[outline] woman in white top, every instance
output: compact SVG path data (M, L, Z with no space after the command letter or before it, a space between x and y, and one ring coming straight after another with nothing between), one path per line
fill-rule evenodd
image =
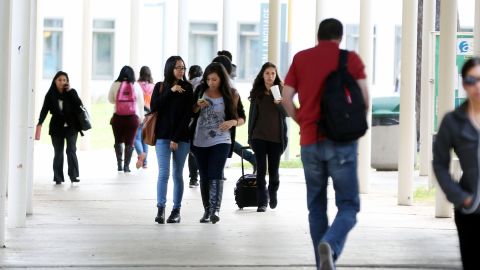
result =
M144 114L143 110L144 106L144 99L142 90L138 83L136 83L135 74L132 68L128 66L124 66L121 71L116 81L112 85L109 92L108 99L110 103L115 104L113 117L110 122L113 132L115 138L115 142L114 146L117 160L118 171L130 172L129 166L134 148L134 141L137 129L144 118ZM124 162L122 168L122 155L124 151ZM123 150L123 144L125 144L125 150Z

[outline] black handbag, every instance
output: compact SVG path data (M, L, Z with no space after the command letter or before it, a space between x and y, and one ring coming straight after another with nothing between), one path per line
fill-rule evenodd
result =
M80 129L83 131L86 131L92 128L91 122L90 120L90 116L88 112L84 106L82 105L80 105L79 109L76 115L80 125Z

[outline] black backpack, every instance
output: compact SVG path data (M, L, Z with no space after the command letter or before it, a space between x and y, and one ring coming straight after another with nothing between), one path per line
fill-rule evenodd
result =
M328 139L335 142L348 142L357 140L365 134L368 128L366 107L362 92L358 84L348 71L347 66L348 51L344 50L340 50L339 65L338 70L334 71L327 77L321 101L321 119L318 121L320 134L325 134Z

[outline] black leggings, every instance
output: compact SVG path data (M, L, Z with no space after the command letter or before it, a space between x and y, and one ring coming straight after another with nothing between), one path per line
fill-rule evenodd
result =
M266 181L267 159L268 161L269 182L268 189L269 193L277 192L279 185L279 171L280 159L283 151L281 143L276 143L263 140L253 139L252 142L252 148L254 151L257 164L257 184L259 200L259 206L266 206L268 203L268 195L266 185Z
M476 270L480 269L480 262L477 257L478 255L478 245L480 242L480 215L476 214L472 215L465 215L456 210L455 215L455 221L457 228L459 239L460 245L460 249L462 260L464 270Z

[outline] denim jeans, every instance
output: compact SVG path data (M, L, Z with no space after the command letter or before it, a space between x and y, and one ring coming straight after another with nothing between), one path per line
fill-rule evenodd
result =
M320 242L324 241L329 243L333 251L335 260L339 257L345 244L348 233L353 228L356 223L356 216L360 209L360 203L358 182L357 175L357 142L345 143L337 143L327 140L306 146L302 146L301 153L307 189L307 199L309 215L310 232L314 247L317 265L319 264L318 246ZM335 192L335 201L338 211L330 227L327 214L327 188L329 176L332 178L333 185Z
M145 153L145 159L143 165L147 165L148 146L147 144L143 142L142 135L142 130L143 124L140 124L139 129L138 127L136 135L135 137L134 146L137 153L139 156L141 153Z
M243 158L249 162L252 166L254 170L255 170L257 166L255 154L248 150L243 150ZM234 143L234 150L233 148L234 153L240 156L242 155L242 151L241 149L243 146L239 143L236 140Z
M181 208L181 203L184 189L183 176L183 170L186 159L189 152L190 144L185 142L179 142L177 151L172 151L170 148L170 140L158 139L155 148L157 156L158 166L159 172L157 186L157 207L166 207L166 199L169 175L170 175L170 161L173 156L173 174L172 174L174 183L173 196L173 208L177 209Z
M219 144L209 147L199 147L193 146L192 151L195 157L199 171L200 175L200 181L206 181L222 179L223 177L223 171L230 149L230 144Z

